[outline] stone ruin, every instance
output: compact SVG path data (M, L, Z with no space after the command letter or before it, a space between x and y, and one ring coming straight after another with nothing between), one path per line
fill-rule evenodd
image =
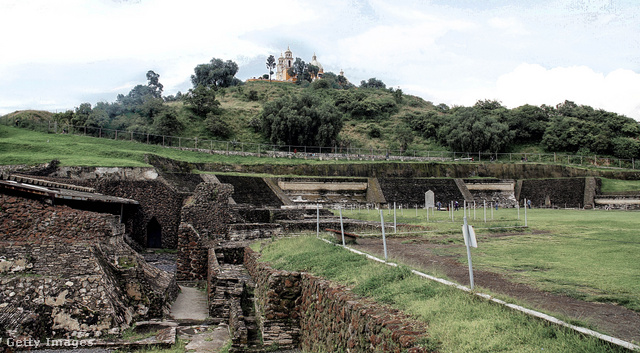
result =
M44 172L29 175L4 171L0 180L0 334L23 336L97 337L118 332L138 321L164 317L178 290L177 281L206 282L211 322L227 322L231 327L234 351L258 350L267 347L322 349L330 351L338 346L359 350L397 348L420 353L415 343L424 338L414 329L418 324L401 315L354 297L344 288L305 274L276 271L257 262L257 255L246 247L251 240L276 237L290 230L305 229L316 230L316 204L385 206L394 202L408 206L423 205L425 190L434 190L436 201L462 200L479 202L490 200L513 206L524 198L531 199L536 207L566 204L572 206L598 204L597 182L588 178L527 180L427 178L267 178L164 173L152 168L121 169L117 168L47 168ZM134 249L141 250L148 247L177 248L177 271L172 275L149 265ZM339 224L329 211L322 209L322 228L337 228ZM342 322L339 336L327 331L322 322ZM371 226L354 222L347 225L346 230ZM20 183L30 185L32 189L15 189Z

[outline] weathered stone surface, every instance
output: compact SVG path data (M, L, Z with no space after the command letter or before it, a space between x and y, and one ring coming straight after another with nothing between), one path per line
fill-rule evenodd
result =
M161 317L175 294L175 279L166 273L150 266L123 241L124 227L118 223L118 217L112 215L72 209L66 206L51 206L36 200L0 194L0 260L0 324L9 330L8 335L31 337L98 337L113 328L127 327L133 320L152 317ZM131 259L124 268L119 259ZM19 315L5 315L5 313L19 313Z
M418 341L426 337L426 325L413 320L399 311L357 296L347 288L327 280L304 273L282 271L274 270L264 263L258 261L258 254L246 247L244 262L245 266L256 283L255 291L257 312L262 316L260 324L265 346L292 347L299 347L309 351L334 351L348 348L350 352L397 352L407 350L417 353L426 351L423 347L417 346Z

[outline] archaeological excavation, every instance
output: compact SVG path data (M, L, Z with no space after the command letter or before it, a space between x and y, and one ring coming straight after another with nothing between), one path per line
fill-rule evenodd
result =
M217 165L192 165L150 157L153 168L107 168L57 167L55 162L39 167L3 167L0 173L0 336L3 340L51 337L107 343L135 325L158 325L170 339L183 322L171 319L171 306L183 286L199 286L206 292L207 318L200 323L228 325L234 351L263 351L267 349L327 349L337 346L363 351L379 345L415 352L425 351L417 345L423 335L420 324L402 313L355 296L346 288L310 274L275 270L258 261L259 255L247 247L251 242L275 238L300 230L315 231L318 207L321 228L340 229L339 219L329 210L339 206L382 208L394 203L411 208L424 206L424 192L432 190L438 201L496 202L503 207L514 207L522 199L531 200L535 207L612 208L634 209L640 205L638 195L607 195L600 192L598 177L583 175L581 170L561 166L480 164L469 165L425 164L387 164L292 166L245 166L229 174L229 167ZM151 249L165 249L175 257L174 267L166 272L144 259ZM376 223L346 220L344 230L356 232L379 227ZM306 177L276 177L280 175L304 175ZM262 173L269 173L270 177L250 176Z

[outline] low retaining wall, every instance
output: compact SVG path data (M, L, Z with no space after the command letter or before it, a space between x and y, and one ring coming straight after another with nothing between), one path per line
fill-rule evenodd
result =
M285 348L299 347L311 351L389 352L405 351L415 353L427 351L418 345L419 341L426 338L426 327L423 323L417 322L398 311L357 296L345 287L324 279L305 273L274 270L266 264L258 261L259 254L246 247L244 264L256 283L255 295L257 311L262 316L261 325L264 345Z

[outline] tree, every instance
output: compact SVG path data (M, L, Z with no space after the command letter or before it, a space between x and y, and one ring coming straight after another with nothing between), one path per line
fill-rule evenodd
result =
M85 126L87 120L92 110L91 104L89 103L81 103L80 106L75 109L75 111L74 115L72 119L72 124L75 126Z
M505 123L501 122L497 116L483 112L481 108L475 107L459 107L453 109L449 119L446 119L444 124L438 130L437 137L440 142L455 151L478 152L499 152L503 150L512 143L515 133L509 130L509 126Z
M548 113L540 107L529 105L527 104L511 110L508 120L508 122L510 129L516 132L515 140L519 143L536 143L541 141L550 119Z
M288 76L297 77L296 84L300 85L303 81L312 82L311 74L309 72L308 65L304 61L297 57L293 63L291 68L287 69Z
M329 146L335 143L342 126L342 115L330 101L323 101L318 97L306 92L300 95L286 96L265 104L262 112L259 117L262 130L272 143L281 144L316 146Z
M155 98L156 93L152 87L141 85L136 85L126 96L121 94L117 95L117 102L121 104L128 110L134 110L136 106L142 105L144 101L149 98Z
M310 63L307 67L307 71L309 72L310 76L310 78L314 78L313 77L317 78L319 73L319 67L314 65L310 65Z
M147 86L151 89L152 95L156 98L161 98L163 89L163 85L159 82L159 79L160 75L151 70L149 70L146 75L148 81L148 85Z
M101 128L106 127L110 121L108 113L104 109L98 108L94 108L89 115L84 125L88 127Z
M240 81L234 77L238 70L238 65L234 62L228 59L225 63L222 59L212 58L209 63L197 65L194 70L195 74L191 76L191 80L194 87L202 86L215 88L222 87L228 87L240 84Z
M153 132L158 135L173 136L177 135L184 128L180 122L177 117L177 114L174 109L166 109L156 117L153 122Z
M362 88L387 89L386 88L386 86L382 81L375 78L370 78L366 81L362 80L360 86Z
M276 66L276 60L274 56L272 55L271 55L267 58L266 65L266 66L269 72L268 76L270 83L271 81L271 75L273 74L273 70Z
M197 116L201 118L205 118L210 113L218 114L220 102L216 100L215 90L213 87L202 85L197 85L194 89L190 89L183 100L185 104L187 104L189 109Z
M208 113L206 118L205 125L208 131L215 136L223 138L228 138L231 134L231 130L229 126L226 122L222 120L220 116L212 113Z

